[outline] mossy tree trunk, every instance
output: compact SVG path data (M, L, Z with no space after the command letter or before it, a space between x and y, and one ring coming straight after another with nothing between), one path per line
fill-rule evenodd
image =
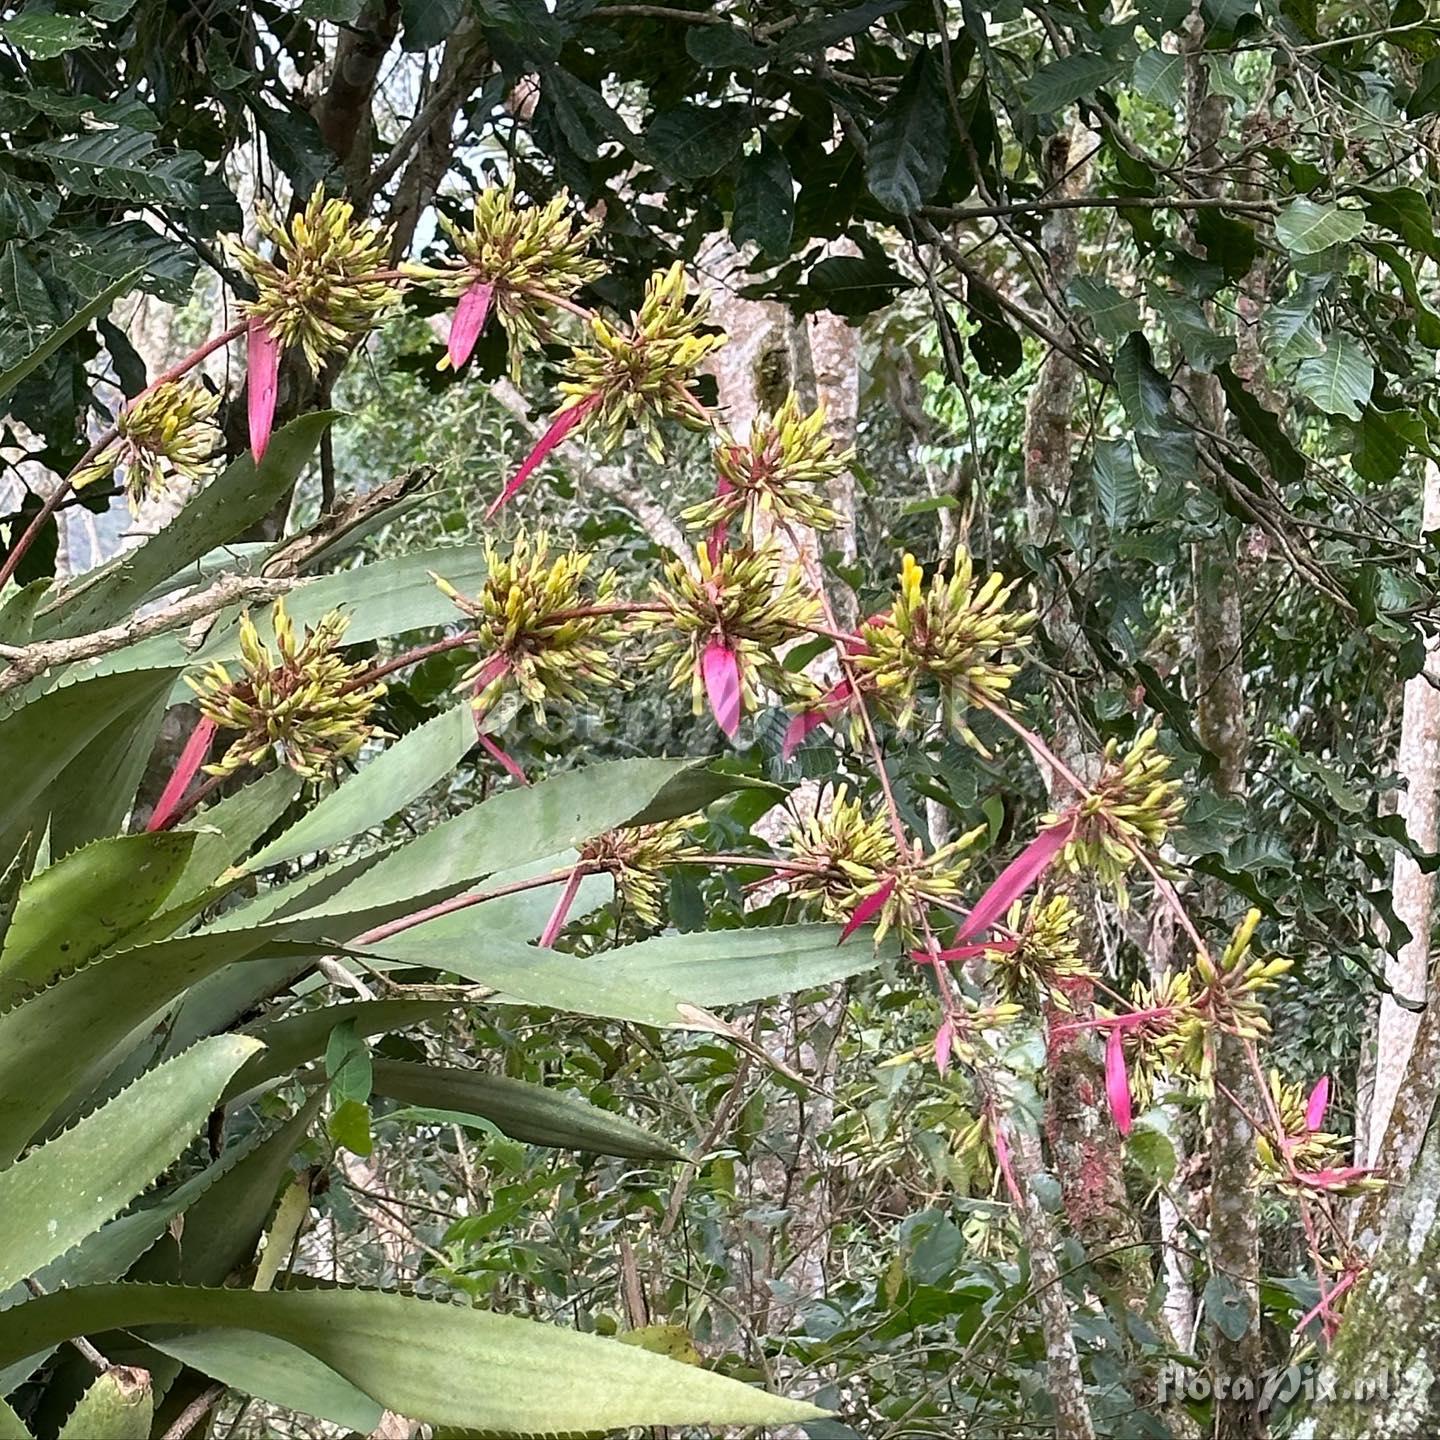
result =
M1440 1229L1440 1129L1432 1116L1426 1137L1403 1190L1389 1203L1381 1246L1368 1278L1346 1311L1336 1343L1318 1377L1314 1407L1296 1432L1297 1440L1414 1440L1440 1435Z

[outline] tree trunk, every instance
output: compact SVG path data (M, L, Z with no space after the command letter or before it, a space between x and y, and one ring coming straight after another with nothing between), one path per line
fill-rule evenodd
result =
M1073 1028L1074 1019L1093 1014L1094 987L1083 979L1065 984L1068 1010L1047 1006L1047 1099L1046 1134L1070 1225L1089 1254L1108 1257L1098 1263L1131 1306L1144 1309L1153 1280L1136 1218L1126 1193L1121 1140L1102 1101L1106 1089L1100 1032ZM1028 538L1035 547L1054 543L1061 512L1073 492L1074 416L1080 397L1080 371L1073 360L1053 348L1042 364L1026 404L1023 446ZM1042 617L1047 639L1058 656L1054 665L1053 744L1068 766L1082 776L1094 772L1095 760L1076 722L1071 673L1088 651L1063 590L1055 591ZM1085 155L1094 145L1088 130L1051 140L1044 165L1049 194L1064 198L1084 190L1089 166L1072 166L1072 154ZM1041 236L1055 290L1062 291L1075 274L1078 237L1073 210L1057 209L1047 217ZM1054 881L1054 888L1068 893L1080 917L1077 934L1082 954L1093 957L1101 952L1098 898L1078 876ZM1054 804L1068 800L1063 785L1047 774Z
M1397 809L1413 842L1421 851L1434 852L1440 835L1440 692L1419 674L1405 683L1397 769L1406 784ZM1423 1003L1428 999L1430 945L1436 876L1424 873L1407 854L1396 852L1391 890L1396 916L1410 932L1410 938L1386 964L1386 981L1396 993ZM1420 1025L1420 1015L1399 1005L1387 994L1381 998L1377 1030L1373 1093L1366 1123L1369 1164L1378 1160ZM1430 462L1425 470L1421 534L1440 527L1440 465ZM1440 659L1440 636L1426 645L1425 668L1433 670ZM1408 1106L1421 1097L1407 1095Z
M1415 1440L1440 1434L1440 1288L1433 1282L1440 1271L1440 1128L1432 1121L1405 1187L1389 1204L1383 1241L1369 1276L1347 1309L1335 1346L1324 1363L1316 1387L1319 1400L1294 1433L1297 1440Z
M1251 1440L1264 1432L1258 1400L1228 1381L1259 1375L1263 1362L1259 1299L1259 1236L1255 1186L1254 1131L1245 1113L1258 1114L1261 1104L1245 1044L1236 1037L1220 1033L1215 1042L1215 1096L1210 1108L1211 1197L1209 1243L1210 1269L1244 1305L1248 1323L1236 1339L1212 1326L1211 1362L1215 1396L1215 1440ZM1243 631L1237 546L1224 528L1192 549L1197 735L1216 762L1213 785L1220 797L1244 797L1249 743L1243 681ZM1210 91L1204 53L1204 23L1196 11L1187 23L1184 38L1187 150L1206 194L1218 197L1222 190L1219 144L1229 119L1226 100ZM1181 385L1198 422L1211 433L1224 433L1224 399L1216 377L1186 370ZM1218 887L1206 886L1203 892L1216 909L1224 896Z

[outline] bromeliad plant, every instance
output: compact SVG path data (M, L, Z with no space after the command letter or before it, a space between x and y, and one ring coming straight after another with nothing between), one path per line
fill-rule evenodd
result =
M246 608L254 575L189 594L195 566L287 493L330 419L307 415L270 437L280 351L295 346L314 368L340 357L415 284L459 298L447 359L462 366L492 307L510 334L512 365L534 343L572 341L562 409L490 511L511 498L566 436L582 432L606 451L632 430L657 454L664 424L713 429L695 380L720 343L678 266L652 280L632 321L613 325L573 298L601 272L564 198L529 210L508 190L481 196L451 264L389 269L386 235L319 190L287 226L261 219L277 256L234 251L258 291L243 322L155 381L55 494L124 469L131 493L199 473L213 405L182 377L212 350L249 331L252 453L222 473L127 566L63 585L18 612L31 648L0 724L0 759L19 780L0 801L5 926L0 971L0 1289L26 1286L0 1314L0 1371L8 1394L70 1340L96 1369L95 1401L143 1410L178 1372L162 1352L177 1327L222 1337L184 1355L195 1371L234 1374L224 1335L245 1329L298 1348L321 1416L345 1425L384 1408L439 1425L508 1435L695 1424L798 1424L823 1412L630 1346L400 1295L295 1288L253 1256L290 1253L309 1205L274 1205L301 1146L368 1148L372 1105L392 1087L407 1104L475 1115L512 1135L662 1165L674 1152L630 1120L539 1088L491 1105L471 1070L369 1065L365 1038L415 1023L419 976L427 1005L517 1004L732 1035L686 987L687 956L723 967L726 1004L766 1000L784 983L822 985L872 968L892 931L935 987L940 1012L929 1054L942 1074L963 1066L979 1105L957 1139L1025 1216L1030 1175L999 1077L1008 1032L1027 1021L1103 1033L1109 1106L1119 1131L1169 1087L1216 1106L1211 1059L1220 1036L1253 1048L1267 1034L1262 1000L1286 962L1252 958L1253 918L1216 959L1189 919L1161 852L1180 811L1178 781L1153 729L1106 748L1087 783L1022 722L1010 694L1035 617L1017 601L1018 581L979 576L965 551L929 579L908 554L890 607L842 630L794 529L830 520L824 488L848 461L792 396L742 444L715 433L716 496L685 516L707 538L632 600L588 553L537 533L403 558L386 582L411 583L405 630L457 630L376 661L346 654L348 639L390 639L394 607L363 565L327 576L300 574L283 544L254 563L260 586L288 588L263 630ZM729 736L769 697L796 708L785 751L832 724L846 771L875 785L833 790L774 847L709 853L699 819L746 782L688 761L632 760L572 770L532 784L484 733L511 689L540 716L619 685L626 646ZM912 834L886 768L882 731L941 722L988 756L971 720L1013 735L1053 782L1053 807L1022 851L972 900L982 829L934 849ZM1105 984L1079 946L1066 877L1079 875L1120 895L1139 870L1195 948L1192 962L1159 987L1102 1009L1071 997ZM669 877L685 867L760 871L771 895L823 922L652 936L596 955L562 953L568 923L611 894L641 932L662 930ZM1338 1164L1316 1091L1299 1121L1293 1091L1278 1085L1253 1120L1265 1168L1309 1218L1370 1178ZM203 716L143 830L133 766L118 793L93 783L123 722L132 752L145 756L182 678ZM384 840L386 822L451 773L478 739L518 782L414 839ZM459 703L395 740L378 727L383 680L443 651L463 651ZM206 1116L245 1117L248 1137L200 1158L186 1147ZM1355 1257L1314 1247L1326 1328ZM786 647L821 638L832 650L824 682L786 667ZM121 1329L137 1337L125 1369L92 1343ZM553 887L543 922L514 899ZM34 536L32 526L0 569L2 587ZM562 1388L518 1383L538 1371L568 1376ZM305 555L333 545L324 516ZM160 609L132 629L132 611L158 595ZM335 984L370 997L337 1003Z

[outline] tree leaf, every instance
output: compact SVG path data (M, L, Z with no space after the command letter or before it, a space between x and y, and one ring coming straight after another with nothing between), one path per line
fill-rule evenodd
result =
M1381 188L1357 187L1357 193L1365 200L1365 215L1370 222L1401 237L1406 245L1433 259L1440 259L1440 242L1434 230L1431 204L1420 190L1410 187Z
M308 811L303 818L251 858L248 868L255 869L329 848L359 832L381 824L448 775L475 743L475 718L468 699L401 737Z
M1121 73L1121 61L1090 51L1078 50L1045 65L1021 86L1026 111L1034 115L1053 113L1109 83Z
M683 1160L683 1153L625 1117L600 1108L574 1093L480 1071L378 1059L374 1064L374 1093L414 1106L460 1112L492 1121L504 1134L526 1143L640 1160Z
M189 986L227 965L263 950L284 954L286 926L271 926L233 934L197 934L149 945L93 961L0 1015L0 1164L16 1155L69 1096L88 1093L123 1056L113 1053L139 1026L155 1017ZM291 944L291 953L303 956L322 953L328 946Z
M436 924L441 933L428 933L432 927L423 925L358 949L373 965L378 959L407 967L419 966L451 974L496 992L492 1002L543 1006L560 1011L658 1026L677 1025L684 1019L677 996L651 975L626 973L613 967L614 951L593 957L577 957L527 944L484 925L482 904L469 911L473 926L465 937L458 940L453 927Z
M1230 413L1244 436L1264 454L1276 480L1285 485L1296 484L1303 480L1306 472L1306 459L1289 438L1276 415L1262 405L1258 399L1226 365L1219 365L1215 372L1225 394Z
M1353 338L1341 331L1334 331L1328 336L1323 354L1302 361L1296 373L1296 390L1326 413L1342 415L1352 420L1360 420L1362 406L1369 402L1374 380L1374 367L1364 349Z
M900 86L873 128L866 157L866 181L871 194L888 209L902 215L911 214L932 197L948 166L950 122L941 69L928 50L921 50L912 62Z
M734 205L731 223L731 238L737 247L754 241L769 258L780 259L789 254L795 214L794 180L783 152L768 135L762 139L760 149L741 158L736 179Z
M195 836L190 858L171 894L173 905L184 904L209 889L228 867L240 859L257 839L272 827L301 791L302 779L287 767L278 767L191 817L179 829Z
M4 1400L0 1398L0 1440L33 1440L31 1434L13 1410Z
M654 164L679 180L701 179L714 174L732 160L753 123L746 107L736 104L707 106L685 103L655 115L645 129L645 140Z
M1217 334L1211 327L1199 302L1188 296L1156 289L1151 295L1152 302L1164 321L1174 342L1189 365L1198 372L1208 374L1219 364L1231 358L1236 350L1236 340L1230 336Z
M30 10L27 6L26 11L0 25L0 35L33 59L43 61L53 59L67 52L95 44L100 36L88 19Z
M1096 497L1102 519L1111 532L1124 529L1138 512L1141 493L1140 480L1135 466L1133 449L1125 440L1097 440L1095 444L1093 470Z
M1268 354L1282 363L1315 356L1323 352L1324 345L1313 319L1317 303L1328 282L1317 277L1309 277L1291 294L1265 310L1261 318L1262 341Z
M1135 87L1142 96L1163 108L1173 110L1181 101L1183 85L1184 60L1182 55L1165 51L1157 46L1141 51L1134 64L1133 75Z
M1116 352L1114 363L1115 386L1127 416L1138 433L1157 434L1170 406L1170 385L1153 365L1149 343L1139 333L1129 335Z
M106 313L115 300L132 289L142 271L133 270L116 281L70 315L66 320L50 329L23 357L11 363L9 368L0 373L0 398L10 392L65 343L99 316Z
M157 150L155 137L148 132L120 127L93 131L84 135L41 142L26 148L21 154L43 161L63 188L75 194L106 197L141 204L195 207L200 201L199 183L204 173L202 158L190 152L164 154Z
M508 790L440 824L379 861L361 879L305 914L317 918L352 914L375 906L397 903L450 887L462 887L490 874L569 849L650 809L669 787L696 767L693 761L634 759L605 762L556 775L537 784Z
M80 1333L155 1325L259 1331L305 1350L390 1411L429 1423L505 1435L584 1433L657 1425L786 1425L824 1417L826 1412L636 1348L557 1327L405 1295L339 1290L265 1292L117 1285L62 1291L0 1312L0 1364Z
M725 24L721 25L697 25L690 28L686 36L686 50L688 55L706 69L723 69L754 70L764 64L769 53L766 47L756 43L739 25Z
M116 945L160 908L186 865L195 837L181 833L156 833L114 837L91 844L62 858L23 883L0 954L0 1003L7 1003L30 985L43 982L64 966L75 966Z
M0 1211L7 1219L0 1241L0 1292L30 1275L110 1220L170 1165L206 1119L231 1075L259 1046L248 1037L228 1036L206 1041L146 1075L99 1110L0 1173Z
M1070 302L1088 316L1100 338L1110 342L1122 341L1129 333L1141 330L1141 319L1138 306L1133 299L1120 293L1107 283L1095 277L1079 275L1068 284L1066 292Z
M0 721L0 772L12 776L0 800L0 836L17 838L28 829L43 833L48 808L41 801L50 786L72 760L123 711L132 711L167 690L174 680L170 672L145 672L111 675L60 685Z
M1319 254L1334 245L1348 243L1361 233L1367 220L1363 211L1325 204L1301 197L1293 201L1280 212L1275 224L1276 238L1293 254L1306 255Z
M323 1054L337 1025L350 1024L357 1036L364 1038L405 1030L428 1021L439 1020L456 1008L455 1002L439 1000L388 999L350 1002L313 1009L250 1026L247 1032L266 1047L237 1073L225 1095L226 1101L264 1087L270 1081L313 1062Z

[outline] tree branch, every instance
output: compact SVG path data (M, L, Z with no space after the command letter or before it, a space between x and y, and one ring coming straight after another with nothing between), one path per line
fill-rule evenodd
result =
M84 635L23 646L0 646L0 656L10 667L0 674L0 694L11 690L51 668L96 658L150 637L188 626L234 604L275 599L293 587L290 579L227 575L206 589L190 595L148 615Z

